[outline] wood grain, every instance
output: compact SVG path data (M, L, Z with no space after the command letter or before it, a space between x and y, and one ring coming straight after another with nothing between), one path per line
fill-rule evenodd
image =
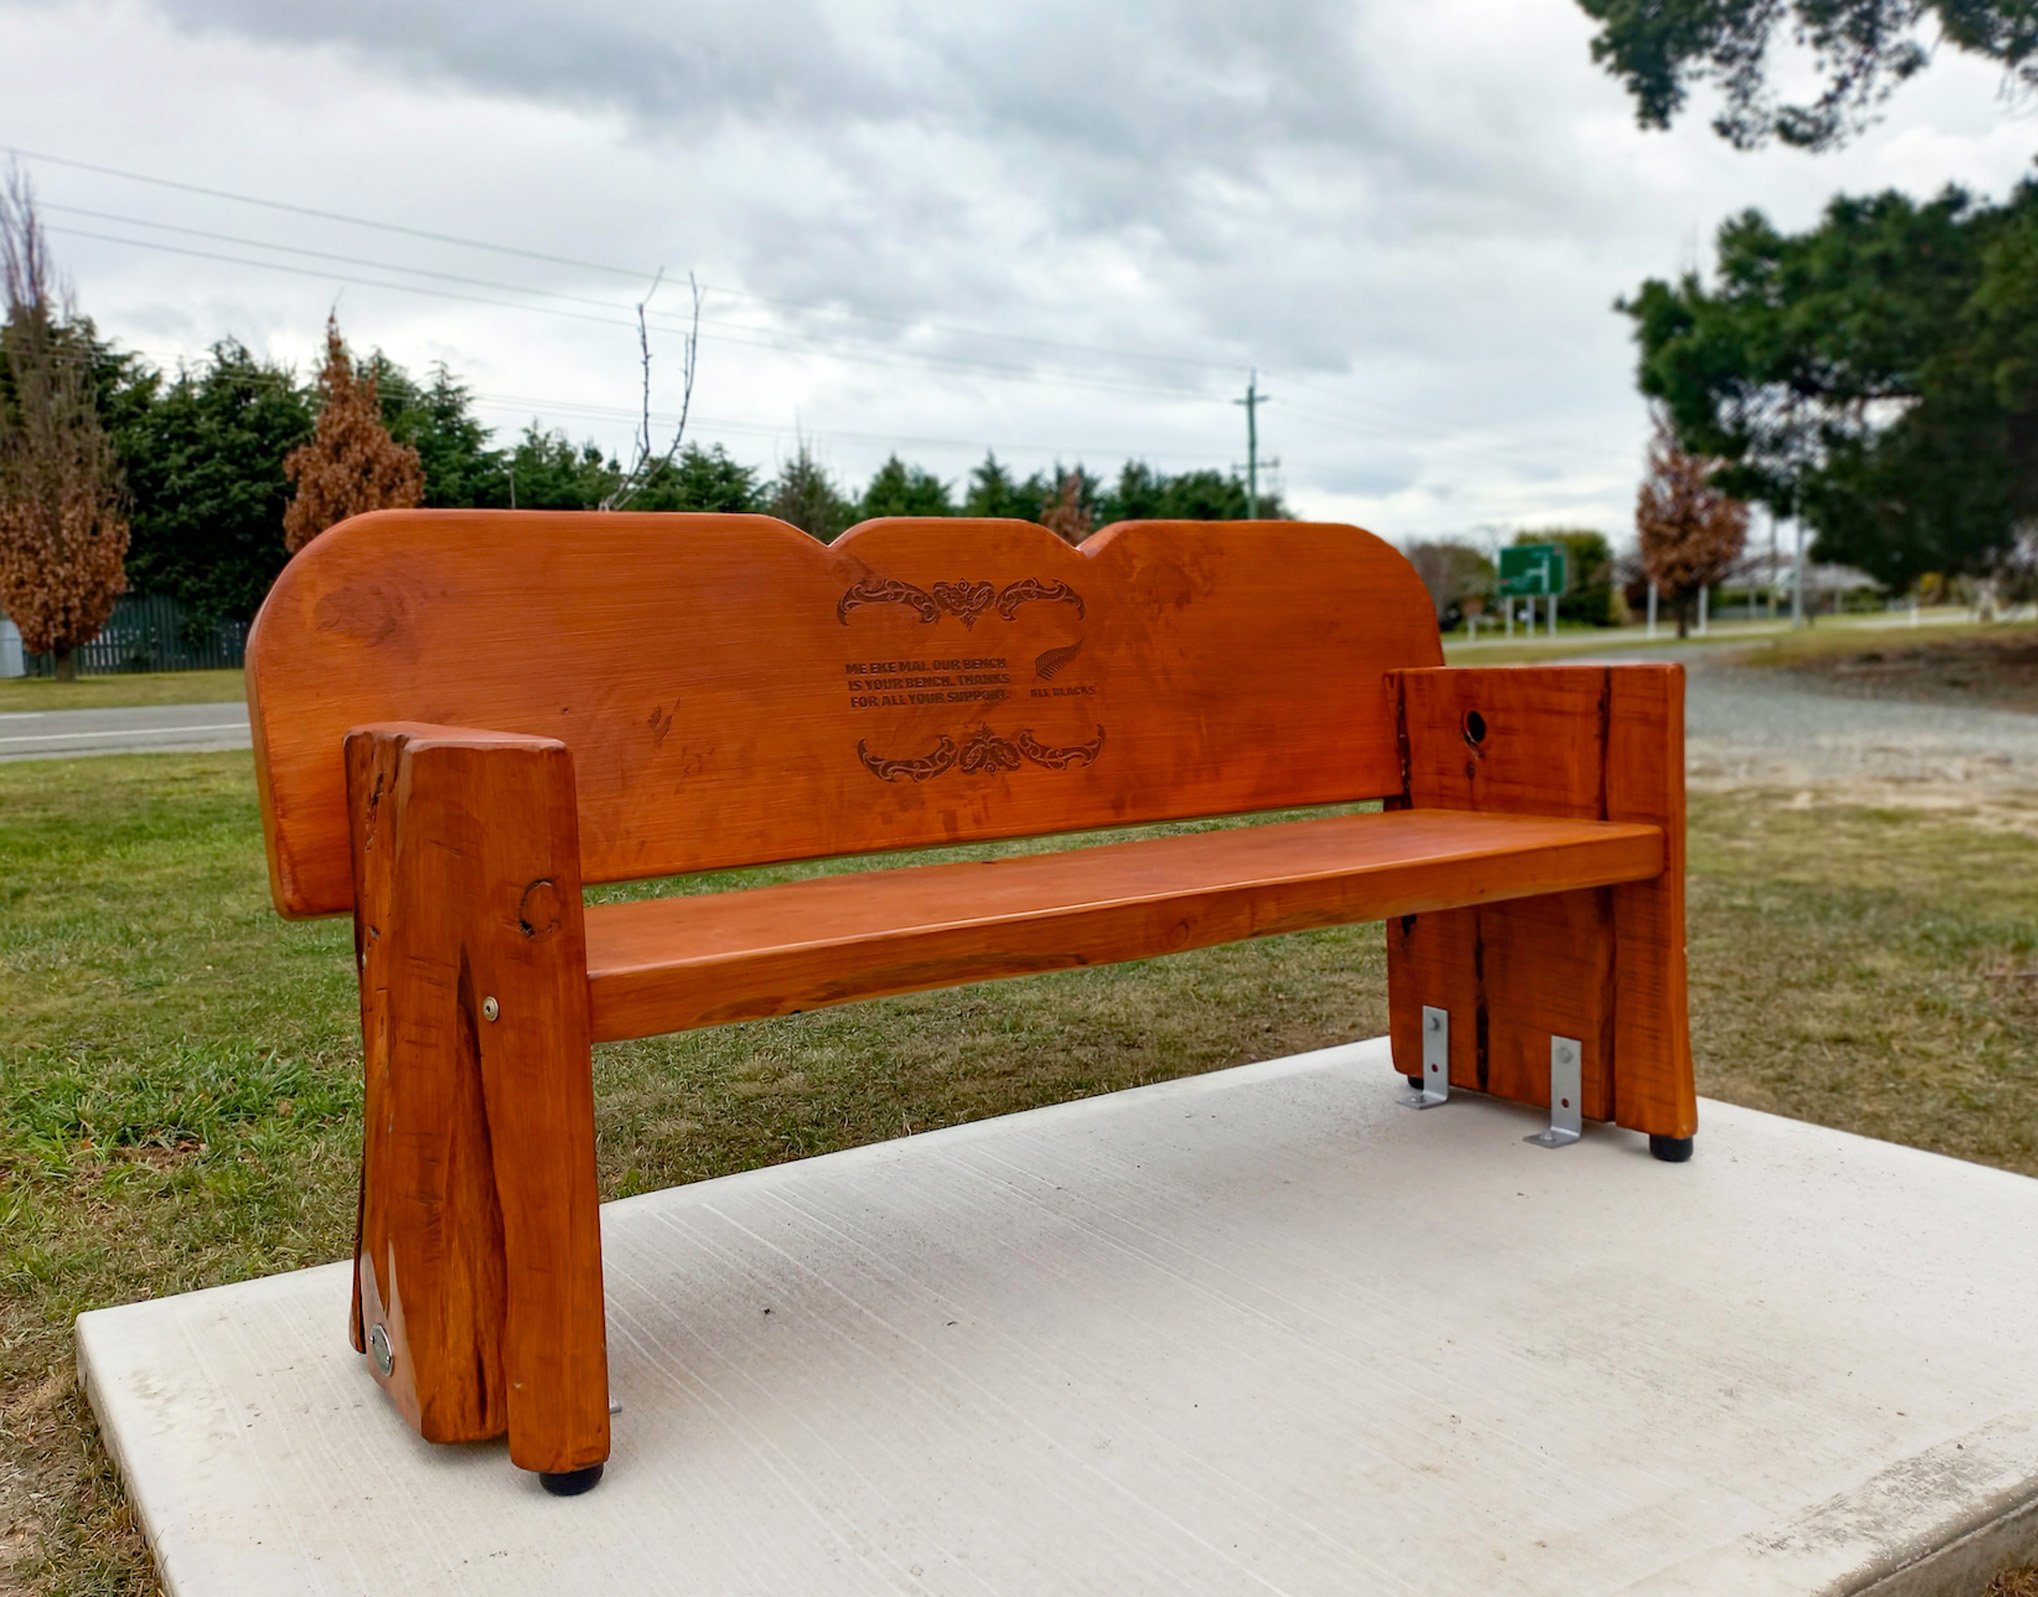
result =
M571 750L578 784L583 875L590 881L1382 796L1401 785L1383 679L1389 669L1441 662L1432 608L1410 566L1392 547L1355 528L1305 523L1128 523L1105 529L1074 550L1033 523L942 518L869 522L827 547L768 517L391 510L326 531L290 561L259 614L248 648L249 694L274 900L290 916L342 911L353 903L339 742L352 726L416 719L556 738Z
M1390 1028L1398 1070L1420 1073L1420 1008L1431 1004L1451 1010L1451 1081L1518 1101L1547 1105L1550 1035L1574 1036L1583 1043L1583 1112L1662 1135L1690 1136L1697 1125L1685 1003L1682 669L1674 665L1417 670L1395 675L1407 783L1403 799L1414 810L1557 816L1658 826L1666 839L1665 868L1647 881L1494 906L1458 908L1397 920L1389 928Z
M525 1469L565 1472L603 1461L609 1444L585 939L571 754L555 740L400 723L356 730L345 739L366 1071L361 1227L356 1256L356 1347L375 1324L385 1325L396 1355L392 1372L375 1376L428 1441L467 1441L509 1432L511 1459Z
M636 1037L983 979L1148 957L1229 941L1658 876L1666 849L1658 828L1513 816L1406 811L1330 817L1126 842L1049 854L834 876L729 893L596 906L587 915L589 977L596 1040Z

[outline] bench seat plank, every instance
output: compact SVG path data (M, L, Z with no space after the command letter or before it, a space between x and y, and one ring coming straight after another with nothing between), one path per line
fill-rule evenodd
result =
M620 1040L1003 976L1108 963L1239 940L1546 893L1650 879L1665 869L1664 833L1650 825L1441 810L1405 810L1321 817L981 861L847 873L746 890L588 907L585 930L595 1039Z

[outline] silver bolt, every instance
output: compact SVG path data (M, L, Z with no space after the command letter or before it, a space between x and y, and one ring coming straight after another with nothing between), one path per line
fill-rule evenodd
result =
M1434 1032L1440 1031L1442 1027L1442 1017L1437 1015L1431 1015L1428 1019L1426 1024L1429 1031Z
M1561 1043L1558 1048L1557 1056L1560 1062L1568 1064L1574 1060L1574 1049L1569 1043Z
M497 999L492 996L486 996L482 1005L482 1015L487 1021L494 1022L499 1016L499 1007Z
M379 1374L386 1378L392 1374L394 1362L393 1351L385 1325L378 1323L372 1327L369 1336L369 1349Z

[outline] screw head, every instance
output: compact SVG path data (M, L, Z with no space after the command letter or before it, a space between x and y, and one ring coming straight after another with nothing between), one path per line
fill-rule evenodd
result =
M486 996L483 1001L481 1008L484 1019L490 1022L496 1021L499 1014L499 1007L497 999L493 996Z
M1437 1015L1430 1015L1426 1023L1427 1029L1432 1032L1440 1031L1442 1026L1442 1018Z
M1571 1063L1575 1056L1575 1050L1569 1043L1559 1045L1557 1056L1560 1061L1567 1064Z
M376 1323L371 1329L369 1335L369 1350L377 1370L385 1379L392 1374L394 1361L392 1346L384 1324Z

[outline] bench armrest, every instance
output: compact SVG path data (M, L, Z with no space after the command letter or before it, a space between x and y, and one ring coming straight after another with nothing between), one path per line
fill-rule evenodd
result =
M1401 757L1403 802L1411 806L1506 812L1656 824L1672 834L1672 869L1682 872L1684 816L1684 671L1678 664L1427 667L1388 674Z

